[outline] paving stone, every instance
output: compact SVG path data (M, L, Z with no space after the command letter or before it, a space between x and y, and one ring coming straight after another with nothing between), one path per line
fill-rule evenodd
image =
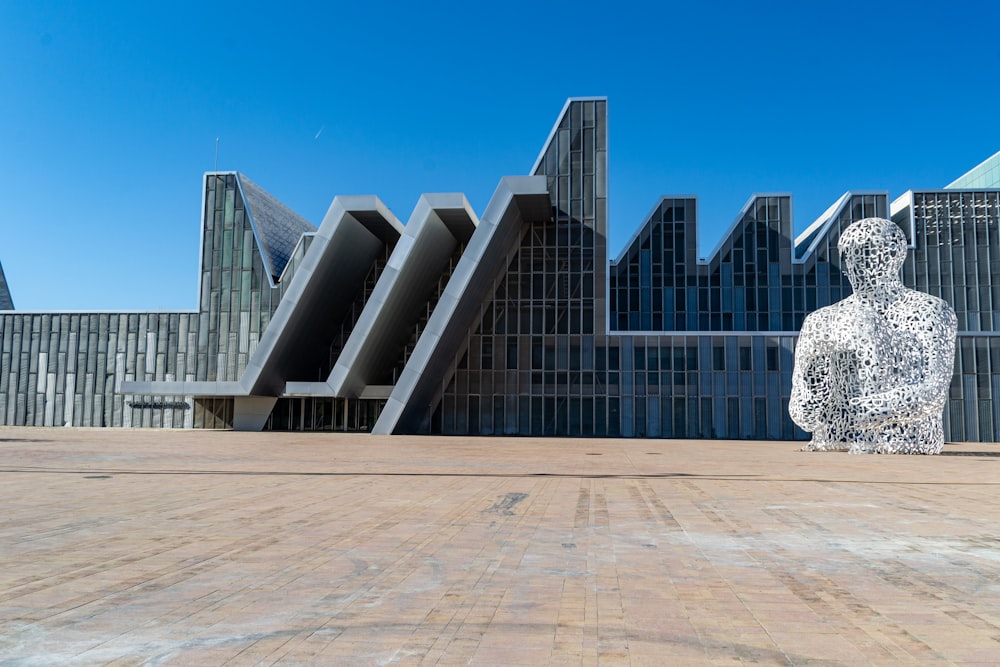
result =
M0 559L0 663L7 665L105 664L248 665L291 664L511 665L814 664L1000 664L1000 445L948 444L942 457L895 457L799 452L797 442L372 437L368 435L0 428Z

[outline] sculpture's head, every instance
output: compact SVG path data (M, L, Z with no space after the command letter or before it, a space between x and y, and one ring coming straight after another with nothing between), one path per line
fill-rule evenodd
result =
M901 229L891 221L880 218L867 218L849 225L842 234L838 246L844 269L855 292L866 292L874 290L881 284L899 283L900 271L905 260L907 251L907 241Z

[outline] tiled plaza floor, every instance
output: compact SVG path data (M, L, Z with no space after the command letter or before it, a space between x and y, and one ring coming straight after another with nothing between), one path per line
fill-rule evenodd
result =
M346 435L2 428L0 440L0 665L110 664L241 665L271 664L444 665L906 664L1000 664L1000 445L949 445L939 457L856 456L799 452L797 443L469 438L381 438Z

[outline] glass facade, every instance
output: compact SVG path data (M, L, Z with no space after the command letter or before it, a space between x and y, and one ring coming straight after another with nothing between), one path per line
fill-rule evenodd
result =
M995 441L1000 435L1000 399L1000 376L1000 258L1000 190L972 190L946 189L938 191L911 192L895 201L893 219L904 231L914 246L903 268L904 282L909 286L944 299L956 310L959 330L954 374L944 418L946 438L955 441Z
M454 319L462 343L447 349L447 368L420 424L429 433L754 439L807 439L787 416L796 334L807 314L851 294L836 248L842 230L863 217L890 217L905 231L912 248L902 273L906 285L948 300L959 317L959 345L944 429L949 440L996 440L1000 427L1000 295L1000 192L994 179L997 154L944 190L907 193L891 204L885 192L848 192L798 238L793 237L790 194L762 194L749 200L712 254L701 259L697 249L698 200L690 196L661 198L617 259L607 260L607 101L599 97L569 100L531 172L545 179L551 211L546 219L525 220L496 257L505 256L469 319ZM310 248L318 245L314 228L236 172L205 175L200 302L197 311L168 313L0 313L0 424L225 427L235 424L242 394L134 396L119 391L125 381L238 383L300 268L311 261ZM265 429L370 431L408 365L421 336L436 335L430 320L466 253L466 238L440 267L426 267L428 294L412 302L415 316L379 353L381 369L363 390L323 393L322 388L384 275L394 270L395 241L385 242L358 284L334 285L350 303L343 315L314 313L322 345L281 362L280 377L310 385L294 395L279 394Z
M547 176L554 214L548 224L526 224L520 245L496 280L492 301L483 305L481 318L455 360L430 423L432 432L446 434L485 434L762 439L806 437L787 416L795 338L806 313L850 293L835 253L839 230L858 219L888 213L885 193L852 194L835 210L811 249L796 254L792 238L791 203L789 195L755 196L714 254L703 261L697 258L697 201L693 198L663 198L620 257L606 265L606 143L606 103L600 99L570 102L544 151L536 172ZM607 267L607 283L597 276Z
M444 381L441 402L431 410L431 431L442 433L503 433L583 435L594 433L596 423L606 428L609 412L619 409L605 396L604 380L595 371L595 351L606 344L605 302L606 260L606 100L574 100L566 106L533 173L546 176L553 214L546 223L524 224L519 245L508 257L505 270L493 280L492 298L481 305L478 322L472 327Z
M798 331L806 315L821 305L833 303L850 294L850 285L841 271L836 249L840 230L854 221L873 216L886 217L887 195L880 193L850 194L824 228L825 234L807 238L794 247L791 238L791 198L787 195L763 195L752 198L728 235L708 259L698 259L695 239L697 230L696 199L663 198L634 239L618 259L611 263L609 288L612 329L619 331L747 331Z

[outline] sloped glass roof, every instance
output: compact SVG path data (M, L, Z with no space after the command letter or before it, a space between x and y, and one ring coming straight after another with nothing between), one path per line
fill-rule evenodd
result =
M315 232L317 228L269 194L244 175L238 175L244 200L257 236L262 256L272 277L277 281L303 233Z
M2 265L0 265L0 310L13 310L14 308L7 283L3 272Z
M1000 188L1000 151L993 155L948 185L946 189L975 189Z

